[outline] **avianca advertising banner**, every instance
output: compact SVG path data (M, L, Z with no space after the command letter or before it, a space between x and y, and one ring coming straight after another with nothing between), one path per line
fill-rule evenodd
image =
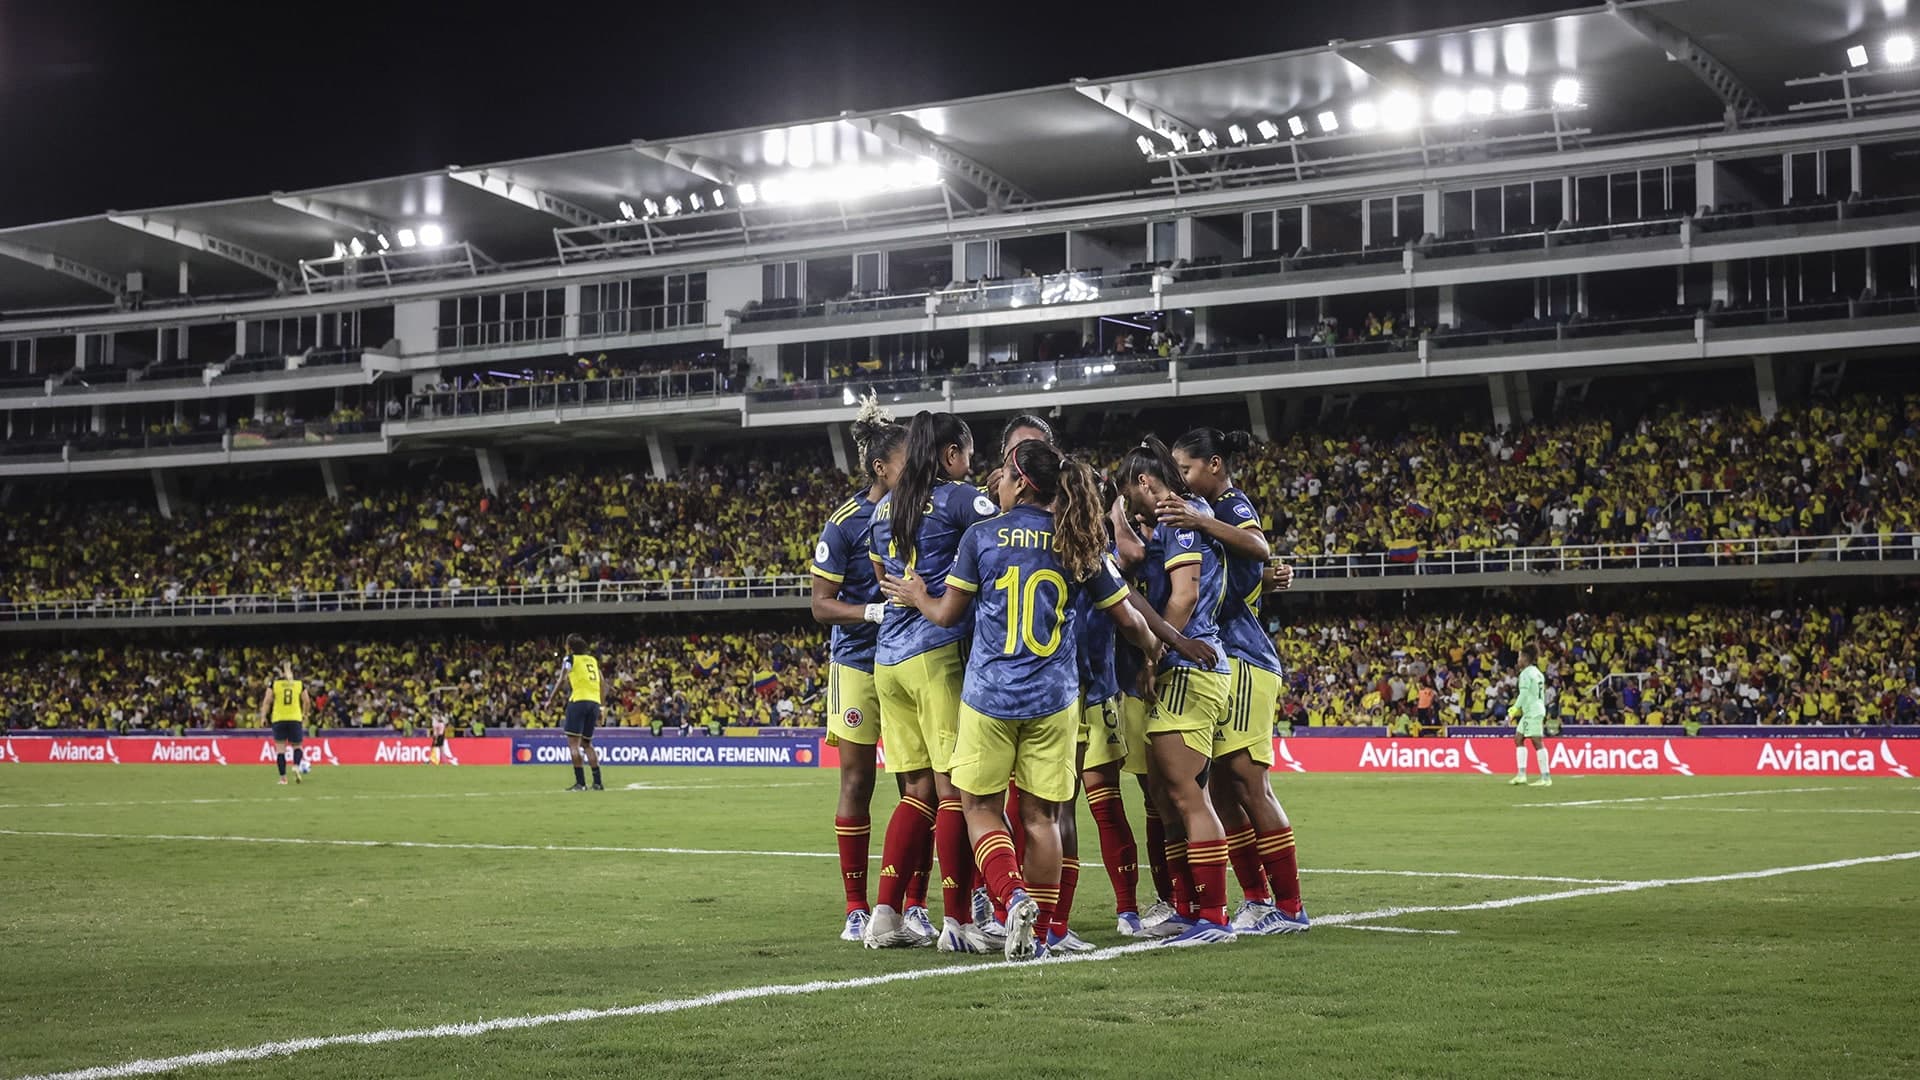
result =
M1920 744L1903 740L1754 738L1750 739L1602 737L1547 740L1552 771L1565 775L1796 776L1872 776L1911 777L1913 767L1920 767ZM1444 738L1424 739L1307 737L1276 740L1275 771L1310 772L1364 772L1502 774L1512 765L1512 740L1495 738Z
M247 736L198 738L140 737L114 737L108 738L16 736L0 738L0 763L190 764L233 765L274 763L275 746L270 739ZM303 744L305 755L315 765L429 764L430 738L391 738L348 737L335 739L310 739ZM450 739L442 760L448 764L508 764L510 747L507 739Z

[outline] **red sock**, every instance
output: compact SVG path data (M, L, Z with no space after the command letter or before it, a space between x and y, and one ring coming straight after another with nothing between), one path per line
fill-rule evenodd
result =
M1098 831L1102 859L1115 895L1116 914L1137 912L1138 853L1120 789L1113 787L1088 788L1087 801Z
M1177 913L1184 917L1192 917L1193 895L1192 880L1189 862L1189 845L1184 841L1171 841L1166 844L1166 859L1171 885L1171 901Z
M1192 880L1192 914L1200 919L1224 925L1226 920L1226 887L1227 865L1229 860L1227 842L1222 839L1211 841L1196 841L1189 844L1187 858Z
M870 821L868 817L848 818L835 816L834 822L847 912L867 910L867 880L869 867Z
M961 804L956 800L940 803L935 825L934 846L938 857L943 897L943 915L963 923L972 922L971 901L975 864L968 846L968 831Z
M1025 886L1029 897L1034 900L1039 910L1035 925L1035 937L1043 941L1054 925L1059 898L1061 893L1061 885L1057 883L1049 885L1030 882Z
M935 813L932 807L912 796L902 796L889 821L883 843L883 855L877 897L878 904L902 911L902 903L909 877L924 861L931 844Z
M1051 928L1054 933L1062 935L1067 934L1073 899L1080 873L1080 865L1078 857L1063 857L1057 901L1054 907Z
M1146 831L1150 873L1158 899L1170 901L1174 895L1173 881L1168 861L1166 836L1163 824L1154 805L1150 801L1146 808Z
M921 853L920 865L910 875L904 900L907 908L926 908L929 885L933 866L933 845L930 832L927 841Z
M1257 848L1274 891L1276 906L1293 916L1298 916L1302 908L1296 847L1291 826L1276 831L1258 834Z
M1016 857L1024 869L1027 843L1027 833L1019 812L1020 797L1018 789L1010 783L1007 789L1005 801L1005 813L1009 831L1014 843Z
M1229 857L1235 876L1245 899L1249 901L1270 901L1271 895L1264 867L1257 849L1255 831L1250 825L1237 833L1229 835L1226 839Z
M996 830L981 837L973 846L973 854L991 894L1003 904L1015 889L1025 887L1010 835L1005 830Z

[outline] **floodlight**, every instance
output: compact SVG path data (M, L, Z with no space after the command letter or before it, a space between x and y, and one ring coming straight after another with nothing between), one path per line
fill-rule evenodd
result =
M332 254L334 258L344 258L347 254L347 249L345 245L338 241L334 241L332 247Z
M1381 119L1388 129L1398 131L1410 130L1419 123L1420 112L1418 103L1412 95L1404 92L1395 92L1388 95L1380 107Z
M1199 143L1206 148L1211 149L1217 146L1218 142L1217 136L1209 129L1201 128L1197 134Z
M401 228L396 235L400 245L404 249L413 248L418 242L418 238L414 230L410 228Z
M1333 133L1339 129L1339 119L1333 111L1329 110L1319 113L1316 119L1322 133Z
M635 217L634 209L631 203L626 200L621 200L618 204L618 208L622 218L628 220L633 220Z
M366 249L365 246L359 237L353 237L348 245L348 251L355 257L359 257L365 254Z
M1153 142L1149 136L1143 134L1136 137L1136 143L1143 155L1149 157L1153 156L1155 149Z
M1187 152L1189 145L1189 139L1183 132L1175 131L1167 133L1170 139L1176 152Z
M1456 89L1445 89L1436 93L1433 99L1432 110L1435 119L1443 123L1451 123L1459 121L1465 113L1465 97Z
M1248 141L1248 135L1246 129L1237 124L1232 124L1227 128L1230 141L1235 145L1245 145Z
M696 211L704 209L702 197L697 193L692 193L689 197L690 208Z
M1915 41L1910 35L1898 34L1888 37L1884 44L1884 57L1889 64L1902 65L1911 63L1915 57Z
M442 228L436 224L429 223L420 227L418 232L420 244L427 247L437 247L443 243L444 237Z
M649 217L656 216L659 212L659 208L656 202L650 198L645 198L642 202L642 207L645 213Z
M384 252L390 249L389 240L385 234L377 234L376 239L379 249Z
M1568 107L1578 104L1581 90L1579 81L1573 78L1567 77L1556 80L1553 84L1551 90L1551 101L1555 106Z
M1529 89L1523 84L1515 83L1505 86L1501 91L1499 101L1500 107L1503 111L1512 112L1524 111L1528 106L1530 98Z
M684 208L678 198L673 196L668 196L664 201L663 205L665 213L669 216L678 214Z
M1350 111L1349 118L1352 125L1357 131L1365 131L1370 130L1378 124L1378 116L1376 107L1371 102L1361 102L1354 105Z
M767 179L760 184L759 193L763 201L770 203L778 203L784 201L787 195L786 184L776 177Z
M736 195L740 203L744 206L753 204L758 200L759 194L758 190L752 182L744 182L736 186Z
M710 198L715 208L722 208L725 204L725 199L723 189L715 188Z
M1488 116L1494 112L1496 101L1494 92L1490 88L1476 87L1468 92L1466 96L1466 106L1469 113L1476 116Z
M1257 130L1264 140L1272 141L1278 138L1279 130L1278 126L1270 120L1263 120L1257 126ZM1306 130L1306 124L1304 120L1296 116L1288 120L1289 129L1296 136L1304 134Z
M1846 54L1850 67L1857 68L1865 67L1869 61L1868 49L1863 44L1849 47Z

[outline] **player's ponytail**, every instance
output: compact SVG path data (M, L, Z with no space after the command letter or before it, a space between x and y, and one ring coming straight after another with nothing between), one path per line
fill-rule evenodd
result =
M858 474L869 484L876 478L875 463L892 456L906 441L907 428L893 422L892 414L880 405L877 394L870 393L860 398L860 409L851 426L851 431L858 457Z
M1173 460L1167 446L1156 437L1149 434L1140 445L1131 449L1123 456L1119 469L1119 479L1124 487L1132 487L1143 474L1157 479L1170 490L1184 497L1189 496L1190 492L1183 475Z
M1062 459L1060 470L1060 493L1055 512L1059 555L1072 581L1081 582L1093 575L1105 553L1108 539L1105 514L1097 476L1090 465L1076 457Z
M971 433L964 421L951 413L924 411L915 414L906 429L907 456L904 468L891 497L889 522L896 554L903 564L910 564L929 496L940 479L941 460L948 447L966 447L971 441Z
M1202 461L1217 457L1228 460L1244 454L1252 448L1254 441L1252 436L1244 431L1223 432L1219 429L1202 427L1189 431L1174 443L1172 448Z

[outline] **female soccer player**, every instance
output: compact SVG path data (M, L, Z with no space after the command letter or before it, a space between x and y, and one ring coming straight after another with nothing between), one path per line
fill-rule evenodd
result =
M865 941L871 948L921 946L927 942L899 913L907 876L922 862L929 823L940 869L945 921L937 943L945 951L991 951L991 945L974 925L969 900L974 868L958 791L949 777L958 721L964 667L961 654L962 629L935 625L910 606L884 617L877 639L875 677L890 770L905 774L905 786L884 840L879 899L872 911ZM905 463L893 488L874 509L868 552L878 572L899 578L920 577L935 595L942 593L962 533L976 522L996 515L998 506L975 487L959 482L970 473L973 445L971 430L954 414L922 411L908 425Z
M1181 945L1233 941L1234 933L1226 926L1225 883L1228 852L1224 833L1205 792L1216 726L1225 709L1231 684L1224 656L1205 667L1174 653L1161 661L1152 679L1152 700L1145 724L1149 789L1167 835L1167 860L1177 912L1149 931ZM1218 619L1226 569L1213 541L1192 530L1156 525L1143 543L1124 514L1114 515L1120 566L1138 568L1150 603L1176 630L1218 648ZM1122 497L1135 516L1151 522L1162 496L1189 493L1164 444L1151 437L1124 456L1118 474ZM1198 513L1208 513L1205 502L1188 499Z
M827 692L827 744L839 747L840 787L834 823L847 910L841 940L862 942L869 917L866 882L869 866L870 807L874 791L881 719L873 672L877 634L886 609L867 550L873 508L887 494L905 459L906 428L894 423L873 397L867 397L852 427L861 475L869 485L840 505L828 518L815 549L812 564L812 614L817 623L832 627Z
M583 766L591 765L592 790L603 790L600 755L591 740L602 715L602 673L597 659L585 653L586 640L574 633L565 640L567 653L543 703L544 710L564 683L569 686L569 696L564 718L564 728L568 741L575 782L568 791L587 791Z
M1303 931L1310 926L1300 900L1297 859L1291 825L1270 786L1273 721L1281 689L1280 660L1258 617L1270 551L1257 510L1232 481L1227 460L1252 448L1250 434L1200 427L1179 438L1170 453L1192 495L1206 501L1212 513L1203 515L1174 494L1163 497L1156 508L1160 526L1193 531L1218 543L1227 557L1226 590L1221 607L1220 631L1230 663L1231 689L1224 721L1216 731L1209 793L1228 840L1229 856L1246 900L1229 925L1236 931L1263 934ZM1290 568L1280 567L1281 588L1291 583Z
M262 723L271 723L271 733L275 746L279 785L287 784L288 749L291 745L294 768L293 778L296 784L302 781L304 721L313 709L312 699L302 682L294 678L293 664L288 661L281 664L280 677L272 682L262 700L260 710Z
M943 595L933 596L924 577L882 579L887 595L912 606L936 626L957 627L974 608L972 645L964 681L958 739L951 758L952 782L961 790L974 854L991 887L1008 905L1005 957L1017 961L1047 954L1044 932L1058 897L1062 854L1058 821L1075 788L1074 751L1079 693L1077 631L1072 618L1073 593L1084 590L1137 646L1152 653L1160 648L1143 620L1124 601L1130 591L1105 553L1106 537L1092 470L1037 439L1016 444L997 484L1001 515L970 528L961 540ZM1004 816L1009 776L1022 792L1020 814L1027 837L1025 867L1016 859Z

